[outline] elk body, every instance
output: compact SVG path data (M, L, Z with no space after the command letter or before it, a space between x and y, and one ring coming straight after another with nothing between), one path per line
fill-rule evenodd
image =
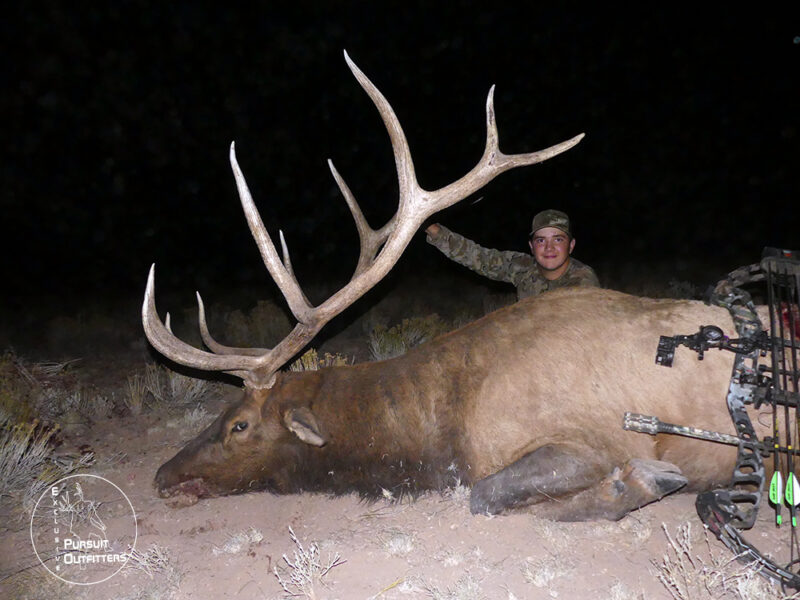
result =
M487 143L482 159L467 175L433 193L419 188L404 134L388 102L347 57L351 70L375 103L391 136L401 192L397 214L379 231L369 228L349 190L331 164L332 172L354 216L361 240L361 253L354 276L344 288L316 308L308 303L293 274L284 238L282 261L259 217L231 147L231 161L245 214L266 266L278 284L299 324L273 350L225 347L210 336L199 294L201 334L210 352L191 347L174 337L157 315L154 298L154 272L151 268L143 309L144 329L153 346L168 358L187 366L236 374L246 382L243 397L158 471L155 482L160 495L198 498L263 489L282 494L304 491L357 492L367 496L398 495L443 487L458 481L472 486L472 512L496 513L545 501L544 511L560 519L616 518L687 484L699 489L728 480L736 450L687 439L643 435L621 430L624 411L659 415L663 420L734 434L726 411L718 409L727 388L732 358L711 352L702 363L679 351L672 370L653 364L658 335L694 332L699 324L716 324L730 336L736 334L726 310L688 301L645 299L600 289L566 289L521 301L391 360L301 373L278 371L324 324L371 288L389 271L421 224L434 213L456 203L510 167L539 163L577 144L581 136L537 153L504 156L498 147L491 91L487 103Z

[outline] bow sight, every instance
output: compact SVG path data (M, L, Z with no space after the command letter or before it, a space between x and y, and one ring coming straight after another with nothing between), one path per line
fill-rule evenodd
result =
M709 302L727 308L731 313L739 338L730 340L719 327L711 325L701 326L698 332L686 335L660 336L655 363L667 367L672 366L676 348L682 345L694 350L701 361L705 352L712 349L726 350L736 353L726 401L737 436L662 422L655 417L625 413L623 429L652 434L667 433L737 445L738 453L729 488L700 493L695 501L698 514L708 528L742 561L755 564L761 573L780 582L783 588L800 589L800 544L797 531L797 509L800 504L800 485L794 471L800 464L800 408L798 350L800 346L800 262L793 251L765 248L760 263L734 270L711 291ZM741 535L740 531L752 528L756 520L766 480L764 460L772 456L772 476L768 495L775 512L776 527L783 523L781 512L784 507L788 508L790 519L790 558L784 566L763 555ZM765 282L769 316L769 331L764 331L750 294L741 287L753 282ZM748 415L747 406L758 408L763 404L770 406L772 414L772 436L759 440ZM769 353L771 359L762 365L758 361Z

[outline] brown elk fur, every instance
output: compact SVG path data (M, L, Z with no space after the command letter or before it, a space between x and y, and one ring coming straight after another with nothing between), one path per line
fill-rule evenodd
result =
M303 373L283 372L272 389L252 390L160 470L155 481L162 496L181 492L202 496L265 489L284 494L309 490L377 496L386 490L394 494L441 488L458 480L470 486L528 457L537 485L569 497L608 478L633 459L660 460L676 465L688 480L690 490L726 483L733 467L735 448L674 436L652 436L622 430L624 411L656 415L664 421L734 434L725 401L734 356L712 349L701 362L688 348L678 348L673 369L654 364L658 336L695 333L700 325L716 324L730 337L737 337L727 310L694 301L634 297L607 289L570 288L523 300L390 360ZM510 501L509 508L547 500L547 493ZM632 507L597 514L616 518ZM233 431L240 422L249 423L243 432ZM582 518L579 508L565 518ZM552 481L546 478L553 455Z

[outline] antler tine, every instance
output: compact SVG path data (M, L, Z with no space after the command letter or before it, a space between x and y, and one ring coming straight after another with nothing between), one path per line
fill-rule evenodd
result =
M398 176L400 206L398 210L402 210L404 202L411 199L414 193L420 189L417 183L413 162L407 140L399 121L392 107L383 95L377 88L355 64L345 50L344 56L348 66L358 82L375 104L389 134L393 150Z
M175 336L168 327L163 324L158 316L155 304L154 293L155 263L150 270L142 310L142 317L145 334L153 347L166 357L179 364L202 370L219 371L227 372L244 379L248 381L252 380L252 371L258 367L258 363L253 357L239 356L220 356L200 350L182 341Z
M585 134L581 133L566 141L537 152L523 154L505 155L499 148L499 140L494 105L494 99L495 85L492 85L487 96L486 107L486 126L487 130L486 145L482 159L476 167L480 167L484 161L491 162L492 157L498 157L502 159L496 167L498 170L496 174L515 167L533 164L546 160L566 151L574 146L582 140Z
M476 165L464 176L452 183L428 194L423 212L425 218L454 204L476 191L500 174L515 167L537 164L564 152L578 144L586 134L581 133L566 141L537 152L521 154L504 154L499 148L499 137L496 124L494 104L495 85L492 85L487 96L486 107L486 123L487 133L484 154Z
M241 202L251 233L255 240L265 265L284 296L292 313L299 322L303 323L308 320L311 307L293 275L286 267L278 256L274 245L255 206L244 176L236 158L234 142L230 148L230 160ZM287 251L284 256L289 256Z
M353 277L358 276L372 264L378 251L387 238L392 229L396 215L379 230L373 230L367 222L352 192L335 167L332 161L328 160L329 168L353 216L360 239L360 250L359 259Z
M311 305L301 288L293 271L289 251L282 230L279 230L279 237L282 249L283 263L284 267L294 283L295 286L301 295L305 305L310 308Z
M216 354L227 355L240 355L257 357L262 356L270 351L269 349L255 348L243 348L226 346L216 341L211 335L207 323L204 305L200 293L196 291L196 296L198 304L198 320L201 336L204 344Z
M282 230L279 230L279 237L281 245L283 260L283 264L288 274L293 277L296 283L296 278L294 275L291 263L288 247L285 240L284 235Z

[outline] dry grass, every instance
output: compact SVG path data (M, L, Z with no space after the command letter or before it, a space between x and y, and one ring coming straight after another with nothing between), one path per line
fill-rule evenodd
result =
M92 453L79 456L55 456L53 449L61 427L52 421L55 416L60 416L70 425L72 414L88 421L90 416L110 413L110 403L102 396L93 396L75 387L76 381L65 373L75 361L59 363L27 363L8 351L0 361L0 498L11 499L15 508L23 507L21 517L32 512L41 494L50 486L61 478L93 464L95 457ZM37 415L43 415L50 423L38 419Z
M632 591L621 582L617 581L610 587L607 600L646 600L644 592L636 593Z
M335 354L325 353L321 358L315 349L310 349L288 367L290 371L315 371L322 368L351 365L353 361L339 354Z
M295 546L291 559L285 554L281 555L285 565L279 565L273 568L273 572L286 597L303 597L315 600L322 598L320 587L324 585L323 578L334 568L345 562L337 552L323 561L318 544L313 541L306 549L300 541L291 527L289 527L290 536Z
M198 433L207 427L216 417L216 415L211 414L202 406L197 406L188 410L181 412L177 418L171 419L166 422L167 427L180 429L180 430L191 434Z
M90 453L76 457L54 455L51 441L58 431L58 427L45 427L38 422L15 424L5 416L0 424L0 498L7 497L16 500L15 506L22 506L25 515L31 514L39 498L50 486L67 475L85 468L94 463L94 454Z
M225 339L230 340L232 345L246 347L272 347L286 335L290 332L294 324L288 317L285 309L270 301L260 301L249 312L235 310L227 314L224 319L224 331Z
M575 562L562 554L557 554L536 559L527 559L522 567L522 573L525 581L539 588L548 588L552 582L563 577L570 575L576 568Z
M63 395L59 398L60 402L60 408L64 419L69 422L88 422L110 417L114 408L114 402L106 396L98 393L93 393L84 389L79 389Z
M197 405L218 391L218 385L212 382L187 376L157 364L150 363L145 366L144 373L136 373L127 377L127 392L124 398L124 405L136 416L146 410L160 411Z
M655 575L675 600L794 600L800 597L800 592L789 596L782 595L777 584L762 577L754 566L742 566L732 554L715 549L710 542L708 531L704 529L703 542L705 547L702 553L694 548L691 523L687 522L679 527L673 537L666 525L661 524L668 542L667 550L660 561L654 559Z
M3 583L4 588L11 594L7 597L17 600L41 600L45 599L76 600L85 596L80 587L66 582L56 578L42 566L38 566L23 570L10 576Z
M138 373L127 376L127 393L124 399L124 403L133 415L137 415L141 414L145 406L145 402L147 393L147 389L144 376Z
M167 549L157 544L152 544L144 553L134 549L128 552L129 559L122 571L123 577L129 577L143 572L150 579L143 586L132 586L132 592L120 598L120 600L169 600L179 597L179 590L181 579L181 575L175 565Z
M423 587L425 593L427 597L433 600L482 600L486 598L481 588L480 583L472 574L466 574L459 579L453 586L448 587L443 590L433 585L428 585Z
M263 533L259 530L252 527L247 530L229 535L228 539L221 547L215 546L212 549L212 554L216 556L222 554L238 554L242 552L248 552L252 547L261 543L264 538Z
M118 576L129 579L125 586L129 593L114 596L115 600L171 600L179 597L179 589L181 576L167 550L154 543L145 551L132 550L128 552L129 559ZM44 599L77 600L94 596L95 586L83 586L67 583L55 577L43 567L29 568L11 576L5 583L6 589L10 590L13 598L21 600L40 600ZM136 582L136 576L147 575L143 583Z
M36 479L51 462L52 448L49 441L58 432L57 428L48 428L40 427L38 421L22 424L14 424L7 417L0 425L0 497L7 496L26 487L31 481Z
M396 357L405 354L408 350L452 329L437 313L422 317L415 317L404 319L397 325L390 327L376 324L368 336L368 345L372 359L378 361Z
M170 557L168 551L157 544L153 544L144 552L134 549L128 551L128 559L125 565L124 569L144 572L151 579L159 573L167 571L170 567Z
M151 398L153 408L163 408L175 406L196 404L200 402L214 391L214 384L204 380L190 377L156 364L147 364L145 370L145 386Z
M87 422L110 415L114 403L108 397L82 387L76 375L76 365L80 359L61 362L29 362L8 351L0 359L0 409L16 423L32 422L36 418L47 421L60 421L65 425L77 422Z
M412 553L416 546L415 536L411 534L395 529L391 529L382 533L379 537L383 549L389 556L406 556Z

